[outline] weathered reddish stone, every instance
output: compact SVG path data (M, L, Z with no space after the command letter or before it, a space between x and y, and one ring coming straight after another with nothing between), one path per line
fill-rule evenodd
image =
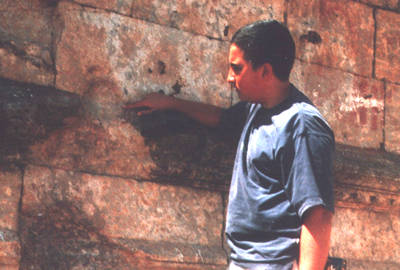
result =
M400 117L399 113L400 109L400 86L398 85L388 83L386 90L386 105L385 107L386 111L385 118L385 149L392 152L400 153Z
M18 169L11 167L6 167L3 164L0 168L0 230L5 229L16 232L18 228L18 208L20 199L21 187L22 178L21 173ZM0 240L1 243L1 237Z
M292 81L313 101L330 124L335 133L336 141L342 143L355 146L371 148L379 148L383 140L383 130L384 88L383 83L376 80L358 76L335 69L328 68L313 64L296 61L291 77Z
M252 0L243 2L238 0L230 1L226 0L220 1L181 1L175 0L171 1L153 0L141 0L133 2L133 16L137 18L143 19L160 24L169 26L194 33L220 39L228 39L240 27L251 22L262 19L276 19L280 21L284 20L285 1L280 0L270 1L263 0L261 1Z
M155 165L151 157L149 147L145 144L144 139L129 123L118 121L109 122L91 121L80 121L77 119L71 118L69 123L66 128L55 131L46 141L40 142L31 147L32 152L29 159L34 163L39 164L47 164L53 167L66 169L92 172L96 174L102 174L128 176L143 179L149 179L151 170Z
M52 20L53 5L46 1L38 0L23 1L23 0L6 0L1 3L0 13L0 76L16 80L41 84L46 85L52 84L54 80L53 60L51 58L51 47L53 27Z
M386 9L390 9L399 10L400 6L398 0L360 0L361 3L364 3L379 7L385 8Z
M164 27L114 14L107 13L67 3L60 3L59 12L65 25L57 51L57 87L80 94L94 101L120 104L129 100L136 100L146 93L164 89L167 94L174 93L184 97L227 106L230 102L230 92L225 81L228 46L222 42Z
M138 182L131 179L115 178L76 173L69 171L57 170L40 167L28 166L24 178L24 194L22 208L23 236L23 250L30 250L33 245L42 247L36 255L43 257L48 246L58 244L60 252L75 252L74 259L78 259L86 247L89 253L95 252L87 242L92 242L100 250L91 256L96 257L105 248L114 247L117 253L115 256L122 256L123 251L133 257L142 257L148 261L166 261L180 263L198 263L216 265L225 265L226 261L225 254L221 246L222 225L224 212L221 195L215 192L204 191L145 182ZM37 235L34 243L29 237L32 233ZM63 260L72 255L65 254L59 257Z
M1 48L0 44L0 76L6 78L24 82L34 83L42 85L52 85L54 81L54 72L45 67L36 65L30 60L20 56L7 48Z
M2 41L6 36L12 40L14 39L18 42L24 43L24 41L36 43L47 46L51 43L52 23L52 13L53 7L50 3L50 1L38 0L31 0L27 1L21 0L3 0L0 9L0 27L2 30Z
M22 178L21 173L16 167L1 165L0 168L0 269L5 269L16 270L19 268L20 252L20 245L17 237L18 225L19 203L20 199Z
M335 214L331 239L331 248L330 255L344 258L349 262L348 269L396 269L400 264L400 248L398 236L400 235L400 219L399 210L391 213L377 212L366 210L362 210L343 208L337 208ZM353 265L376 266L364 268L352 267Z
M352 1L320 0L316 0L308 1L306 5L303 1L295 0L288 3L288 26L292 33L296 43L297 57L305 61L324 65L367 76L372 74L374 31L374 24L372 8L366 6Z
M363 149L337 144L336 149L334 166L335 190L335 197L337 202L337 206L347 208L363 209L372 211L389 213L400 211L400 172L398 168L400 157L380 150L368 149Z
M5 270L19 270L20 252L20 247L19 243L15 241L11 242L5 241L0 241L0 269Z
M125 15L129 15L131 14L132 4L133 0L100 0L102 1L96 0L74 0L74 2L102 9L109 11L114 11Z
M390 81L400 83L400 14L381 10L378 10L376 15L377 25L376 52L376 78L384 78Z

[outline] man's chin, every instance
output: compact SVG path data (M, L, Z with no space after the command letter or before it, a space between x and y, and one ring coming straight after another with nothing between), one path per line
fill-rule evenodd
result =
M242 101L248 101L248 99L238 91L236 91L239 99Z

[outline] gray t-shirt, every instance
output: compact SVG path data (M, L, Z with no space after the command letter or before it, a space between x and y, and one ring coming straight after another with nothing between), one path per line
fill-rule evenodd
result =
M307 97L291 85L289 97L279 105L271 109L266 109L259 104L241 102L227 110L222 115L221 128L232 131L235 125L242 129L237 150L230 189L226 228L226 232L228 243L231 249L231 258L236 264L251 263L270 265L270 269L279 269L290 268L293 261L299 258L299 240L303 216L306 211L314 206L321 205L333 212L334 207L333 190L332 162L334 150L334 136L329 126Z

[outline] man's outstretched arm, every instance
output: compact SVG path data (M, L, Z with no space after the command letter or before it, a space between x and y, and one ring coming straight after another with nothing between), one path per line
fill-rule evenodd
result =
M141 108L137 115L147 114L159 110L175 110L181 112L205 125L212 127L217 126L221 118L222 108L215 106L209 104L185 100L162 94L158 93L153 93L148 95L143 99L137 102L127 104L123 107L127 109L136 108Z
M332 223L332 218L333 214L328 210L321 206L316 206L307 211L302 227L300 239L300 251L299 270L323 270L327 260L330 244L330 239Z

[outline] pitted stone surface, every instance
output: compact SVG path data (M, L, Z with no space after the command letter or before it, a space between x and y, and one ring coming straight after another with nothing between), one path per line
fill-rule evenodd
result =
M46 85L51 85L54 81L53 60L51 56L51 47L53 27L52 20L54 6L50 1L32 0L28 1L18 0L5 0L1 2L0 13L0 76L21 81Z
M46 141L39 142L31 147L31 154L29 157L32 163L43 164L58 168L91 172L96 174L117 175L142 179L149 179L151 170L155 165L151 158L149 147L145 144L144 139L129 123L118 121L106 121L90 120L82 121L70 118L71 122L63 129L53 133Z
M235 0L211 1L197 1L193 0L185 1L175 0L171 1L153 0L141 0L133 2L133 11L132 16L159 24L169 26L190 32L214 38L227 40L243 25L257 20L266 19L275 19L284 22L285 1L281 0L273 1L258 1L254 0L244 1Z
M22 181L22 175L20 170L13 166L0 165L0 269L10 269L15 270L19 268L20 252L20 246L18 238L18 221L19 215L18 215Z
M386 108L385 131L385 148L387 151L399 153L400 155L400 117L399 113L400 109L400 85L397 85L388 83L386 91Z
M11 231L17 232L18 228L18 209L20 198L22 179L22 175L20 171L16 168L12 166L0 165L0 242L5 240L4 232L1 232L3 229Z
M376 15L377 25L376 52L376 78L383 78L392 82L400 83L400 14L396 13L387 11L378 10Z
M1 269L10 270L18 270L20 266L19 261L20 263L20 247L19 243L15 241L11 242L6 242L0 241L0 267Z
M372 8L366 6L352 1L318 0L308 1L306 6L303 1L296 0L294 1L289 1L288 14L288 26L294 37L296 44L296 51L297 57L304 61L320 64L367 76L371 76L372 72L374 36L374 21Z
M355 260L360 262L364 261L364 265L374 265L373 261L381 264L375 264L375 268L363 268L366 269L397 269L395 268L386 268L385 266L396 265L398 266L400 262L399 244L400 224L399 212L385 213L363 210L350 209L342 208L338 208L335 215L331 240L332 241L331 256L335 256L345 258L349 261ZM349 269L353 269L349 264Z
M25 184L22 211L25 233L32 229L33 223L42 221L43 227L42 236L38 237L37 242L42 238L46 241L46 237L57 237L50 232L57 229L64 241L76 241L75 246L61 248L74 250L77 254L87 246L80 242L78 237L82 234L83 241L103 242L115 245L116 249L124 249L137 252L141 250L154 259L166 261L219 264L225 265L225 255L221 247L222 224L223 218L222 199L219 193L165 185L147 182L140 182L130 179L115 178L76 173L70 171L54 170L42 167L28 166L23 180ZM52 225L45 219L55 217ZM29 244L29 238L24 238L24 245ZM47 254L37 254L43 257ZM45 224L50 227L45 229ZM23 247L29 249L33 247Z
M225 80L227 65L227 59L228 45L222 42L186 33L167 27L160 26L118 15L82 7L68 3L60 3L59 12L65 25L57 51L57 87L80 94L88 98L99 102L118 103L140 99L144 94L162 89L168 94L177 94L182 97L225 106L229 105L231 95Z
M335 138L337 142L354 146L369 148L379 148L383 140L383 129L384 89L383 82L355 75L338 70L307 63L296 61L291 77L292 81L311 99L325 117L335 132Z

